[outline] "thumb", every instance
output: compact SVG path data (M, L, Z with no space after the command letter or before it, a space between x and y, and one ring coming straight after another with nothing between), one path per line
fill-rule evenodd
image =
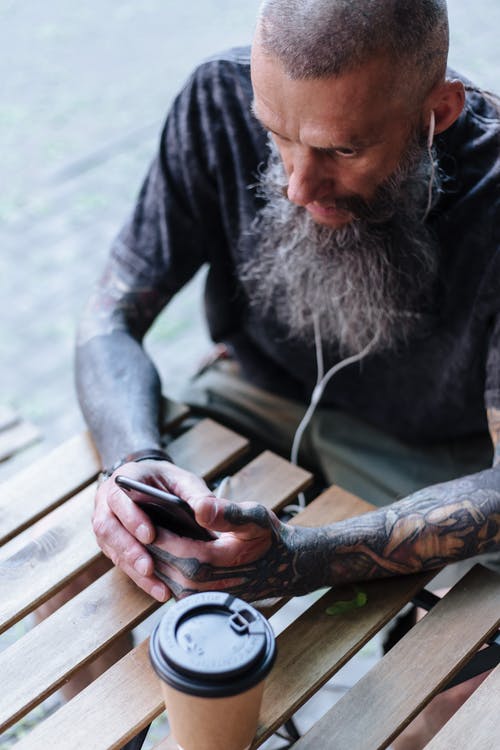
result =
M214 529L217 528L213 525L220 514L220 510L219 505L221 501L217 499L214 495L206 495L199 497L190 499L189 503L194 512L196 520L201 526L208 528Z
M270 526L270 517L264 506L250 502L237 503L209 496L205 496L191 503L195 512L196 520L203 526L219 532L239 532L248 531L248 525L257 525L261 530Z

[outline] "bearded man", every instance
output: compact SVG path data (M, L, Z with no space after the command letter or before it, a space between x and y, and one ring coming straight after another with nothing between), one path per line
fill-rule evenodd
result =
M252 50L238 49L209 60L197 69L173 105L133 215L113 245L109 263L81 322L77 352L77 387L82 408L106 468L96 501L94 528L103 551L148 593L160 601L216 586L248 599L307 592L334 583L420 571L500 549L500 468L492 466L491 436L495 449L500 432L500 296L498 238L498 152L500 125L495 99L447 69L448 26L445 0L268 0L262 3ZM300 461L327 482L341 485L382 508L370 514L316 530L288 526L262 507L216 500L202 481L173 465L162 450L159 429L161 379L142 346L142 338L160 311L204 263L208 264L206 312L211 337L230 354L195 380L185 400L288 456L298 426L311 399L317 409L301 432ZM119 472L171 490L191 503L201 524L222 533L216 545L166 535L166 561L161 581L144 546L155 538L151 522L113 483L112 473Z

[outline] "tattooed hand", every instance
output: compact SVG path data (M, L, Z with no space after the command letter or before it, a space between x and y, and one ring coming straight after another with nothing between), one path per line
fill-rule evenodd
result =
M220 533L217 539L211 542L194 541L181 538L164 529L159 529L154 543L148 546L155 560L155 572L177 598L205 590L224 590L249 601L265 598L302 593L300 579L294 564L295 557L292 540L299 535L298 530L281 523L273 512L256 503L235 503L217 499L212 494L190 500L198 521L202 525Z
M94 531L103 552L144 590L159 601L166 601L172 592L177 599L202 590L225 590L250 601L279 595L303 593L311 587L298 572L299 549L308 530L290 527L280 522L274 513L255 503L238 504L217 499L200 478L170 463L161 461L145 461L123 465L116 472L170 491L189 502L200 525L220 533L213 542L195 541L178 536L163 528L156 529L146 515L114 482L114 475L98 489L94 518Z

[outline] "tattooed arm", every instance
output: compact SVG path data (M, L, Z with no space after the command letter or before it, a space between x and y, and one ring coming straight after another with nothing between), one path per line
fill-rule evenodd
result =
M177 597L205 589L224 589L250 600L285 594L302 594L322 586L338 583L414 573L487 552L500 550L500 468L494 468L466 477L426 488L398 502L365 515L316 529L311 529L283 524L262 506L254 504L237 504L216 500L174 466L167 473L168 486L191 502L201 523L222 533L217 541L205 543L182 540L167 531L161 531L150 548L156 559L157 574Z
M76 353L76 385L80 405L105 467L111 466L121 457L136 450L159 447L159 412L161 389L159 375L141 343L142 337L165 302L152 285L140 285L120 275L116 263L110 262L106 273L89 301L79 328Z
M165 302L154 283L140 282L114 259L110 261L107 269L85 311L79 330L76 354L76 384L81 407L105 467L110 467L118 460L134 451L160 447L159 421L161 389L159 375L141 343L144 334ZM143 545L154 540L155 530L148 517L117 488L113 478L101 483L96 496L93 524L97 539L105 554L125 571L140 587L162 602L169 594L164 584L153 575L153 564ZM164 461L145 461L120 467L120 472L162 487L161 474Z

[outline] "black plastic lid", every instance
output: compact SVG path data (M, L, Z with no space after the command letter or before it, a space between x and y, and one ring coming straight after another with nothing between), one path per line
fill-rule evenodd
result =
M276 650L274 635L267 619L254 608L242 600L221 592L205 592L185 598L169 608L153 632L150 644L150 656L152 664L159 677L176 689L193 695L219 697L238 694L258 683L268 674L275 660Z

